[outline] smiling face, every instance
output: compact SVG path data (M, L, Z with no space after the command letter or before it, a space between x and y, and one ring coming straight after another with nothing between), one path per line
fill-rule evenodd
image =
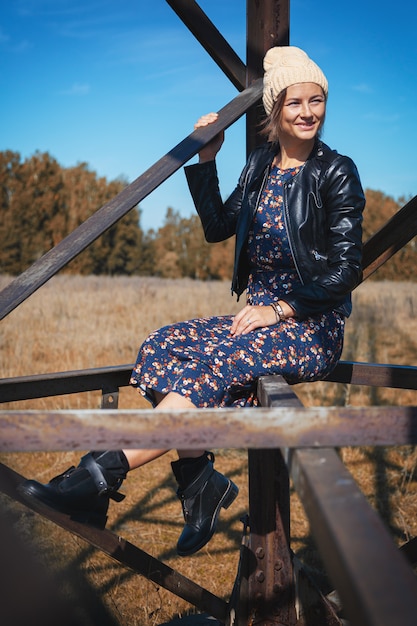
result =
M282 107L278 133L280 143L285 143L289 141L305 140L310 141L314 139L324 122L326 107L326 100L322 88L314 83L298 83L287 87L286 94Z

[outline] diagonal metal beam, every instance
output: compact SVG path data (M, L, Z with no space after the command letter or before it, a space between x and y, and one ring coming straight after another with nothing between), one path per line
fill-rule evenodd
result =
M111 200L84 222L79 227L43 256L0 292L0 319L2 319L46 282L121 218L179 169L219 132L229 127L247 111L262 95L262 80L258 80L219 111L219 118L217 122L193 132Z
M343 608L349 623L359 626L390 626L397 624L412 626L416 623L417 605L417 581L411 568L392 540L384 523L359 489L334 449L298 449L290 452L290 471L296 489L308 517L313 535L326 568L340 596Z
M363 250L363 281L372 274L412 239L417 235L417 196L415 196L403 207L376 233L365 243Z
M323 447L318 449L302 448L287 450L288 468L298 495L307 514L313 535L326 568L340 596L343 608L349 622L358 626L390 626L396 624L411 626L415 621L417 606L417 582L412 570L393 542L383 522L361 491L334 449ZM302 405L295 394L280 376L267 376L262 379L261 397L263 405L285 405L295 407ZM310 618L303 620L303 624L324 624L337 623L329 613L321 619L315 610ZM357 434L364 435L370 421L366 418L350 425ZM383 407L371 407L382 412L383 429L394 416ZM348 420L349 413L355 422L357 415L353 406L345 413ZM340 424L333 423L328 429L338 431ZM308 418L310 410L304 407L304 418ZM321 609L326 611L326 605L321 603Z
M194 36L229 79L236 88L240 91L244 90L246 86L246 66L196 2L193 0L166 0L167 2Z
M0 491L38 513L67 530L80 537L118 562L159 585L203 611L224 622L228 612L228 603L174 570L162 562L142 550L133 544L107 529L102 529L73 520L70 516L54 510L38 502L24 499L17 490L18 486L25 478L6 466L0 463Z

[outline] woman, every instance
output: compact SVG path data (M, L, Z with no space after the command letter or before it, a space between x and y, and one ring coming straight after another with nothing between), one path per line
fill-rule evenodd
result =
M247 302L237 315L199 319L171 325L152 333L140 348L131 383L158 408L183 409L198 407L252 406L256 403L255 384L260 375L281 374L290 383L323 379L335 366L341 355L345 320L351 311L351 292L361 278L361 228L364 195L355 165L350 159L334 152L319 139L325 117L328 86L323 72L301 49L293 47L275 47L266 53L263 101L267 116L264 130L268 141L252 153L230 198L223 204L218 186L215 158L223 142L222 134L201 150L198 164L186 168L187 180L208 241L220 241L236 234L235 262L232 289L238 297L247 289ZM23 493L85 520L105 525L109 499L121 499L118 489L128 472L160 456L165 450L126 450L122 451L91 452L84 457L77 468L71 468L45 485L32 480L23 483ZM232 481L213 469L214 456L211 452L182 450L172 466L178 485L178 495L182 502L185 524L176 548L180 555L191 555L205 545L213 535L221 507L228 508L239 491ZM196 128L212 123L218 115L209 113L197 122Z

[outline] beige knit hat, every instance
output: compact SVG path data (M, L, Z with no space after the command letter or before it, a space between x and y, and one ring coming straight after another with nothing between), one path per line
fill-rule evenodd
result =
M328 93L328 83L326 78L322 71L308 56L304 51L297 47L291 46L282 46L269 49L264 58L264 69L263 102L266 113L269 115L278 96L284 89L294 84L310 82L315 83L321 86L326 97Z

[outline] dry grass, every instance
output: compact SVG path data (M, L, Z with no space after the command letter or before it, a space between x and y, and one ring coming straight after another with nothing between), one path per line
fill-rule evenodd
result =
M186 280L173 281L150 278L110 278L57 276L1 322L0 377L8 377L130 363L134 362L139 345L150 331L169 322L198 316L238 311L240 307L230 295L228 283L203 283ZM127 497L122 503L111 505L109 527L124 537L221 597L229 597L236 573L242 525L239 518L247 511L247 467L245 450L217 451L217 467L232 477L240 486L239 498L229 511L222 513L219 530L208 546L195 556L182 560L175 555L175 543L183 524L168 461L176 457L172 453L129 475L123 487ZM79 608L81 624L119 625L132 626L161 624L177 615L193 611L186 603L148 581L130 572L51 523L2 497L1 505L10 511L20 535L33 542L37 556L54 574L67 594ZM350 360L417 365L417 286L413 284L371 282L360 287L355 294L354 314L348 323L343 358ZM341 450L342 457L363 491L383 517L396 541L400 543L417 534L416 495L417 452L411 446L393 449L347 448ZM354 405L388 404L415 405L417 392L351 387L330 383L299 384L295 389L305 405L349 404ZM0 460L23 474L45 481L77 461L80 456L73 453L4 454ZM291 515L293 547L300 557L319 573L321 568L301 505L293 493ZM0 408L84 408L99 406L99 394L89 393L4 405ZM120 408L147 406L134 390L122 389ZM0 288L6 284L7 278L0 279Z

